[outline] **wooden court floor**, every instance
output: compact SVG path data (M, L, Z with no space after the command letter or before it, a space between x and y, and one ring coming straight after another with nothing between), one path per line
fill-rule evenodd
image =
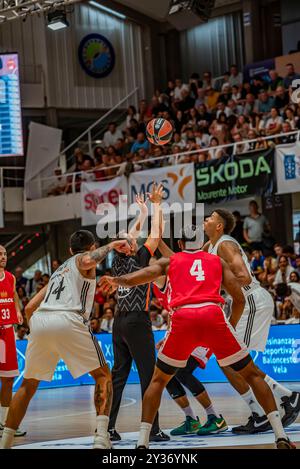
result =
M21 427L27 431L27 436L15 439L15 445L22 445L36 442L80 437L93 435L95 428L95 414L93 408L93 386L80 386L38 391L31 403ZM223 416L226 420L228 425L245 424L249 416L246 405L228 383L216 383L205 385L212 399L215 407ZM141 404L140 389L139 385L126 385L116 427L119 432L128 432L137 431L139 427ZM165 392L163 396L160 412L160 425L162 429L170 429L176 426L184 420L183 414ZM203 423L205 416L196 400L191 397L192 407ZM299 390L300 385L289 383L289 388L293 390ZM257 445L246 448L267 448L272 446L264 445ZM300 443L297 443L296 447L300 449ZM300 423L299 417L296 423Z

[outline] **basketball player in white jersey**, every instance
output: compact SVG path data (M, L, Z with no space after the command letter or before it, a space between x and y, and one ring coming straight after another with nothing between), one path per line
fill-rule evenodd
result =
M203 247L206 251L219 256L226 261L240 283L246 300L246 306L236 328L239 339L245 343L250 351L264 351L268 336L274 308L274 303L270 294L263 288L253 275L246 255L237 241L230 236L235 224L234 218L231 212L223 209L219 209L214 211L210 217L204 221L204 230L210 241ZM233 428L234 433L257 433L269 430L270 426L267 418L255 398L251 389L243 379L230 368L222 368L230 382L250 408L252 413L246 425ZM300 393L291 391L263 373L264 378L279 401L285 413L282 419L282 423L286 427L295 421L300 411Z
M114 248L130 248L126 240L115 241L105 246L96 249L94 235L90 232L83 229L74 233L70 239L70 251L72 256L52 274L48 285L41 290L30 302L25 309L29 322L30 332L29 341L26 353L26 363L22 385L13 398L11 402L1 442L0 448L12 448L15 431L24 417L29 403L36 391L41 380L51 381L58 361L63 359L74 379L89 372L95 380L95 389L94 400L96 411L97 429L93 448L100 449L107 449L112 448L107 430L112 398L112 384L110 371L99 345L89 328L87 324L93 304L96 285L96 266L105 259L106 255Z

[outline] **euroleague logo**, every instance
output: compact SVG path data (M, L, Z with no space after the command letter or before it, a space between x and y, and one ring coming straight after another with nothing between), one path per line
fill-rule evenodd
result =
M297 79L293 81L292 86L292 91L291 98L292 102L296 104L300 104L300 79Z

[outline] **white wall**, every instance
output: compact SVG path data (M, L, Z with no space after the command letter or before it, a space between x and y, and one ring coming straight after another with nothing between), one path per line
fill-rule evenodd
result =
M41 89L35 94L33 87L44 82L43 88L46 100L47 106L51 107L77 109L108 109L114 106L137 86L140 88L140 96L144 96L144 75L141 27L137 24L108 14L88 4L75 4L73 13L69 15L70 27L61 31L52 31L47 28L44 17L32 16L25 21L17 20L1 24L0 31L0 51L18 51L20 58L21 82L30 86L22 87L23 101L24 107L42 107L44 103ZM84 36L91 33L99 33L108 38L114 47L116 55L116 61L114 69L108 77L101 79L94 79L86 74L80 66L78 56L78 47L81 40ZM136 104L131 97L130 103Z

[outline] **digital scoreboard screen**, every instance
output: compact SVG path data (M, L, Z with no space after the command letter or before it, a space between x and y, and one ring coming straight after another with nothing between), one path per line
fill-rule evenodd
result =
M19 70L19 66L18 55L14 53L9 54L0 54L0 156L23 156L23 142L22 127L21 108L20 93Z

